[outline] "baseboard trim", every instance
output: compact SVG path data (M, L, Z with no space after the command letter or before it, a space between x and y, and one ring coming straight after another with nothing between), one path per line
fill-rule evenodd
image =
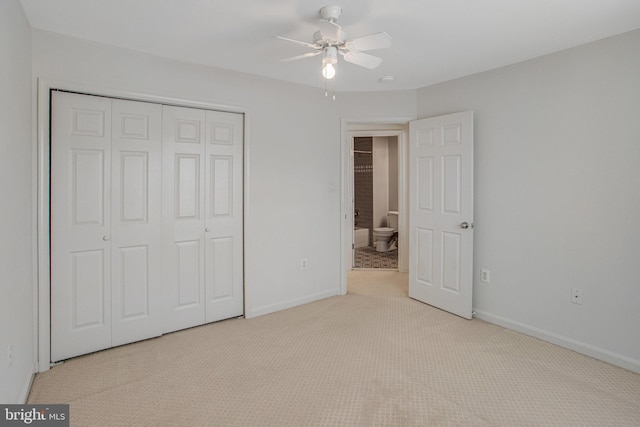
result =
M34 362L31 372L26 381L24 385L21 393L19 397L19 404L26 404L29 396L30 392L38 367L37 363Z
M534 337L577 352L628 370L640 374L640 361L632 359L622 355L569 338L508 319L486 312L480 310L474 309L476 313L475 317L482 320Z
M329 291L325 291L299 298L286 301L282 303L274 304L256 308L247 312L247 318L255 317L279 311L295 307L301 305L313 302L334 296L340 295L340 289L337 288Z

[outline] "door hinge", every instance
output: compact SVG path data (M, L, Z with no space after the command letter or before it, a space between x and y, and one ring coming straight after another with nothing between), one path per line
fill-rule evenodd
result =
M355 249L355 244L352 243L352 250Z

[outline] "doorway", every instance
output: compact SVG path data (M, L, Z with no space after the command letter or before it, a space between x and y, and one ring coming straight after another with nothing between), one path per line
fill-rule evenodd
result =
M355 137L397 137L398 168L397 181L398 195L398 214L397 271L404 273L408 272L409 251L408 244L408 203L409 199L408 188L408 153L409 129L408 124L414 117L360 119L351 119L343 118L341 122L342 182L341 237L341 271L340 294L347 294L347 275L354 267L355 226L354 165L355 156L353 142Z
M353 147L353 172L354 228L352 269L363 269L398 270L398 178L399 174L398 151L398 136L354 136L352 141Z

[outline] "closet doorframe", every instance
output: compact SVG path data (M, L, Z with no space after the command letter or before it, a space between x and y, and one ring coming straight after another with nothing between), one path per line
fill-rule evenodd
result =
M50 270L51 266L50 255L50 143L51 91L59 90L97 96L170 105L244 114L243 196L244 206L243 224L245 231L243 235L244 245L244 263L246 267L250 254L246 240L250 210L249 197L249 171L250 139L249 130L250 113L247 108L168 97L73 83L37 78L36 98L34 105L36 119L33 126L34 142L33 169L34 195L34 213L36 232L34 236L34 246L35 250L33 295L34 313L34 345L38 348L34 365L37 372L43 372L50 369L50 346L51 342L50 329ZM244 305L249 307L250 292L245 282L244 287Z

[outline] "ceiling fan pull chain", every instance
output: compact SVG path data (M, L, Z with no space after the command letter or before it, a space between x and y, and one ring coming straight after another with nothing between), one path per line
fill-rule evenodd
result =
M332 90L332 99L334 102L336 98L335 87L335 80L332 80L331 83L333 87ZM325 93L325 97L329 97L328 96L327 79L324 79L324 85Z
M336 99L336 93L335 89L336 83L336 79L334 78L331 83L333 87L332 90L333 88L332 100L335 101Z

